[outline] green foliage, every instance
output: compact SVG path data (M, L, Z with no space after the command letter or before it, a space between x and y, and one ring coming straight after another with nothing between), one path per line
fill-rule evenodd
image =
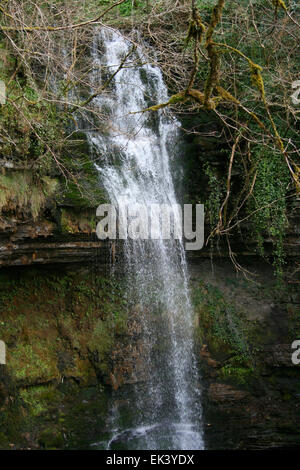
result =
M202 345L205 344L214 359L220 362L216 370L216 374L221 381L225 381L238 385L246 386L257 377L257 371L254 366L255 362L255 355L258 351L259 339L261 334L261 324L257 333L256 328L256 324L247 320L244 312L235 305L217 287L205 282L201 281L193 286L193 301L199 324L198 329L199 338Z
M132 0L126 0L124 3L119 6L119 10L121 15L124 16L129 16L131 14L133 5L132 2Z
M279 278L282 276L282 271L284 263L284 256L283 241L287 224L286 209L286 198L289 181L289 172L282 154L270 151L265 148L256 148L253 153L254 161L258 171L253 193L253 197L250 206L250 210L256 211L253 216L253 225L256 235L259 253L264 256L264 248L263 244L266 237L271 237L275 246L274 254L274 262L275 272Z
M25 68L19 63L18 73L13 73L17 65L17 59L7 43L0 41L1 50L5 59L6 67L0 66L0 79L7 83L7 100L5 105L0 106L0 157L11 162L17 168L8 171L0 177L0 211L9 210L38 218L43 209L48 198L60 203L77 207L95 207L104 201L103 191L99 187L98 176L90 157L85 135L78 140L65 139L65 133L69 122L65 111L44 100L40 86L33 79ZM60 174L65 173L58 192L58 179L52 177L53 173Z
M20 396L24 403L29 407L30 413L34 416L38 416L42 413L46 411L49 404L58 400L60 394L58 390L52 385L46 386L39 386L32 388L24 389L20 391Z
M39 436L39 443L43 448L48 449L55 449L63 447L64 443L64 438L62 432L58 431L54 429L50 428L51 429L47 429L43 430Z
M205 206L209 219L209 223L211 230L215 227L218 221L219 215L219 211L221 206L222 200L222 196L224 192L224 188L223 183L220 178L215 169L213 169L207 162L204 166L205 173L208 178L208 186L209 194L207 198Z
M6 89L7 99L6 104L0 107L0 156L8 158L13 157L14 161L20 160L23 163L29 161L36 161L35 170L40 172L44 169L49 170L49 166L52 161L51 150L55 154L57 152L63 135L62 116L54 106L44 101L38 93L38 87L23 71L16 75L15 79L11 81L10 77L13 73L14 62L12 68L8 67L0 71L0 79L8 84ZM7 50L6 62L10 55Z
M201 15L205 15L205 14L209 15L211 12L212 6L213 8L216 4L216 0L197 0L196 3L201 14Z
M34 344L18 344L10 358L10 368L14 371L15 379L27 381L28 379L33 382L37 380L42 381L46 381L57 375L56 362L55 355L47 349L47 342L37 342Z
M197 311L201 318L201 325L205 330L206 336L210 338L212 344L218 349L222 346L228 348L245 361L249 359L249 350L245 336L245 327L242 318L239 316L234 307L226 302L221 291L217 287L201 282L193 289L193 302Z
M254 373L254 368L252 367L244 367L233 365L230 362L220 369L220 376L223 380L227 380L230 379L237 383L238 384L243 385L247 385L249 381L252 377Z
M230 185L230 193L222 223L225 230L227 221L231 219L231 225L235 224L235 229L228 232L233 244L239 235L237 230L248 231L249 238L255 235L259 255L266 256L264 246L270 242L274 245L272 255L275 273L279 280L282 276L285 259L283 242L287 225L288 210L286 202L287 191L294 186L284 155L278 148L284 149L291 159L296 179L298 174L299 158L294 151L299 145L299 136L296 112L289 112L291 90L290 83L297 79L297 59L295 41L297 30L294 22L286 20L285 7L277 8L280 2L273 2L277 9L278 24L267 34L265 19L274 16L274 10L268 1L256 0L250 7L247 1L226 2L223 14L223 23L214 32L214 41L226 45L217 47L220 60L220 84L233 98L230 105L226 99L218 108L223 115L222 124L226 121L230 135L233 127L242 128L244 134L235 152ZM208 179L209 194L206 198L206 211L211 229L215 227L218 220L218 212L224 196L224 187L219 176L221 165L217 171L205 164L204 169ZM213 6L218 2L200 1L196 2L204 22L208 23ZM201 54L197 77L199 89L202 89L208 72L207 68L208 62ZM251 226L250 230L238 221L245 219ZM286 29L280 32L280 23L285 20ZM257 174L254 189L250 187L257 170ZM257 142L257 136L263 134L259 148ZM294 6L290 3L288 7L292 15ZM260 121L254 119L253 110Z

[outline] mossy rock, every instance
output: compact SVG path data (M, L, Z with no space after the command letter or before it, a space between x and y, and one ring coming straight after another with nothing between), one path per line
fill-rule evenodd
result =
M73 156L85 156L89 155L90 151L90 146L88 141L87 136L84 132L74 132L76 133L72 133L70 138L66 140L65 145L66 150L73 154Z
M66 207L73 207L78 209L91 208L95 208L99 205L106 202L106 198L103 189L100 185L98 177L95 173L94 175L85 175L78 177L78 181L67 181L65 185L61 188L62 190L62 194L58 201L59 204Z
M4 432L0 432L0 449L4 449L8 448L9 444L9 440L7 436Z
M55 449L64 447L64 439L61 431L59 431L55 429L44 429L40 434L38 438L38 443L39 441L40 446L46 449Z
M80 212L76 211L71 208L62 208L61 213L61 231L64 233L79 233L77 232L90 233L95 232L96 228L96 217L94 209L87 208Z

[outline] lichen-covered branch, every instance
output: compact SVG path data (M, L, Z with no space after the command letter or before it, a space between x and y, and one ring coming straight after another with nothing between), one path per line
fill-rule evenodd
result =
M223 9L225 4L225 0L219 0L217 4L213 9L211 18L209 26L206 33L206 38L205 42L208 56L210 61L209 68L209 73L205 85L204 93L205 97L204 102L205 106L208 106L210 97L215 86L219 83L220 69L220 58L218 52L215 47L212 39L214 31L221 19Z

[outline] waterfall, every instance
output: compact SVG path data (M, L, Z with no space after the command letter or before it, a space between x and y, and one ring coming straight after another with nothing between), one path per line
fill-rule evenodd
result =
M128 293L140 316L146 355L147 381L143 384L137 383L134 387L130 398L134 416L130 428L123 427L118 421L117 404L113 409L114 432L108 443L108 448L117 448L120 438L128 449L203 449L199 379L193 348L193 313L189 293L187 267L182 240L166 240L160 237L156 240L124 240L124 258L128 281ZM108 28L102 28L94 38L92 54L94 64L92 78L95 89L99 89L109 76L117 71L108 88L94 100L94 107L104 115L107 125L101 132L91 130L88 134L93 153L97 158L96 166L99 172L99 176L111 202L116 205L121 201L130 204L141 203L148 207L152 204L176 204L177 200L170 166L178 133L179 122L162 110L157 113L135 113L154 103L167 101L167 89L159 67L150 64L142 51L138 48L129 56L123 68L118 71L119 65L132 48L132 44L120 34Z

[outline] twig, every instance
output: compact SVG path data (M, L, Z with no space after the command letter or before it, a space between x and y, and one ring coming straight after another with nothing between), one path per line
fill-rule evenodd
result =
M0 25L0 30L7 31L25 31L29 32L38 31L51 31L49 32L58 31L79 28L95 23L99 22L109 11L125 2L127 0L121 0L112 5L97 17L93 19L89 20L76 24L56 27L50 26L24 26L20 27L6 26ZM5 12L3 8L0 5L0 10L7 16L13 19L15 19L13 16Z

